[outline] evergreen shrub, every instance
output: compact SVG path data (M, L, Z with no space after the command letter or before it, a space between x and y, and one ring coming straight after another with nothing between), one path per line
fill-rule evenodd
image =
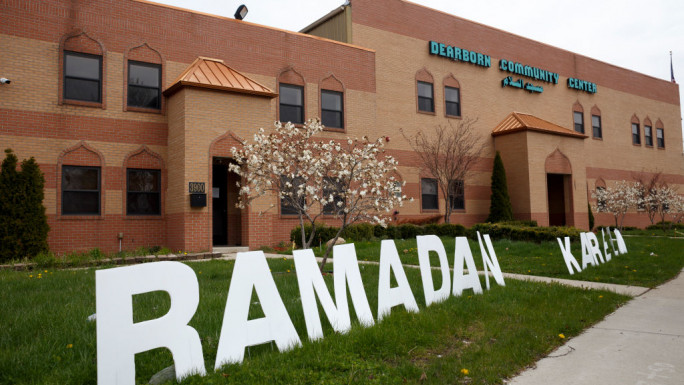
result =
M507 188L507 183L505 169L499 152L497 151L495 156L491 180L491 189L490 212L486 222L493 223L513 220L512 207Z
M47 236L49 228L43 204L44 194L44 176L34 158L22 161L20 171L17 171L18 159L11 149L6 149L0 173L0 262L27 257L32 258L48 250Z

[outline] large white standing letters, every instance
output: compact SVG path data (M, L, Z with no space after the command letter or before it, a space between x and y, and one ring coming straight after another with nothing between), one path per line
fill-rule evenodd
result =
M178 262L158 262L96 271L96 292L98 384L135 384L135 354L160 347L168 348L172 353L178 382L189 374L206 374L199 335L195 329L187 325L196 311L199 301L199 287L195 273L190 267ZM132 295L164 290L168 294L172 303L168 313L157 319L133 323Z
M611 261L613 255L616 256L626 253L627 249L623 238L618 230L614 231L617 242L613 238L609 227L606 232L602 229L603 250L604 254L601 253L601 249L596 234L589 232L580 233L580 237L582 254L582 268L580 269L577 261L572 254L570 248L570 237L565 237L565 245L562 243L560 238L557 238L562 254L569 272L572 276L574 273L572 267L579 272L587 268L588 265L597 266L601 263L605 263ZM609 249L609 244L612 252Z
M323 337L322 328L315 296L317 294L326 315L333 329L341 333L345 333L351 328L350 314L347 299L347 281L352 295L352 302L361 323L366 326L373 325L373 319L362 282L355 252L351 243L352 249L350 254L348 248L334 247L333 252L334 286L336 301L334 302L326 286L317 264L312 250L297 250L293 252L302 305L309 338L315 340Z
M474 293L478 294L482 293L482 288L471 250L469 246L468 239L465 237L456 237L455 242L454 273L453 280L453 295L460 296L465 289L473 289ZM468 270L468 274L464 276L464 260Z
M378 321L391 312L391 308L403 304L406 310L412 312L418 312L418 307L399 257L399 255L393 240L383 240L381 244L379 274L378 289ZM394 288L390 288L390 276L393 271L398 286Z
M501 286L505 286L505 284L501 270L499 266L497 258L492 244L488 233L481 237L479 232L477 232L478 238L479 243L483 261L486 286L489 291L490 288L488 270L488 266L491 271L497 283ZM482 238L484 238L489 255L488 255L482 242Z
M565 247L558 237L557 240L559 245L567 267L570 275L574 274L572 267L573 265L577 272L582 272L577 261L571 253L570 241L570 237L564 237Z
M238 253L236 259L228 293L224 317L218 346L215 369L227 363L239 363L243 360L245 347L275 341L279 350L284 351L301 344L299 337L286 310L269 269L264 253L260 251ZM260 302L265 317L248 321L248 316L253 289L255 290Z
M449 297L451 287L449 266L444 246L440 239L435 235L417 236L417 248L420 268L423 285L426 307L434 302L437 303L444 301ZM435 291L432 276L432 271L429 256L429 251L433 251L438 254L442 276L442 287Z
M179 262L157 262L96 271L98 384L131 384L135 382L135 354L160 347L169 348L173 357L177 380L193 374L206 375L200 339L196 330L188 325L199 304L198 279L191 268ZM215 363L216 370L226 363L242 363L246 347L274 341L281 352L299 346L301 342L278 291L263 251L237 253L228 292ZM334 302L319 270L312 250L298 250L293 253L308 336L312 340L323 337L316 299L317 295L334 331L345 333L351 326L347 288L360 323L365 326L373 326L374 320L362 281L354 244L344 244L333 247ZM456 238L452 289L448 260L444 247L437 235L417 236L417 247L426 305L446 300L450 294L459 295L467 288L481 294L482 288L468 242L465 237ZM378 320L388 315L393 307L401 305L408 311L417 312L418 308L393 240L384 240L381 245L378 290ZM165 290L169 295L172 304L167 314L157 319L133 323L132 295ZM489 235L478 234L488 290L489 286L488 268L500 286L505 284ZM435 291L429 257L430 250L438 254L442 279L442 286ZM253 290L257 294L264 314L263 318L248 320ZM397 280L397 287L391 288L391 273ZM624 242L617 231L618 242L625 251ZM464 276L464 261L469 273Z

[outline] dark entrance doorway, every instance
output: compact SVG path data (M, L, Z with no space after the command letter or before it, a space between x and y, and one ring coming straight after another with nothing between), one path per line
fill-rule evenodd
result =
M549 217L549 226L564 226L567 224L566 213L568 204L566 190L566 185L570 175L554 174L547 174L548 211Z
M228 167L232 159L214 157L212 171L212 189L211 193L212 205L212 237L214 246L241 245L241 209L234 207L237 202L238 190L236 184L238 177L235 173L229 172Z

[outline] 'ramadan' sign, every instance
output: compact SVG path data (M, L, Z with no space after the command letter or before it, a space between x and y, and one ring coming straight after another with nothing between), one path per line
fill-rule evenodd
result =
M177 380L193 374L206 375L201 341L198 332L188 324L196 312L199 302L199 284L194 271L183 263L166 261L96 271L97 352L98 384L135 384L135 354L161 347L168 348L173 356ZM301 346L301 340L288 314L262 251L238 253L231 278L218 345L215 367L243 361L245 348L273 341L281 352ZM344 333L351 329L350 311L347 300L347 288L356 314L362 326L372 326L375 322L364 288L353 243L333 247L334 294L328 290L312 250L294 250L293 255L308 338L314 340L324 337L316 297L335 332ZM455 238L454 266L452 275L444 245L436 235L417 236L417 249L426 307L445 300L451 295L460 296L466 288L482 294L482 287L467 237ZM379 266L377 322L389 315L393 307L401 305L411 313L419 310L393 240L384 240L381 244ZM163 291L169 294L171 304L168 313L160 318L133 323L133 296L154 291ZM489 290L489 269L498 285L506 286L489 236L478 233L486 285ZM250 320L248 316L254 290L259 299L265 317ZM441 286L436 289L432 278L431 251L438 256ZM397 287L391 287L391 274L395 277Z

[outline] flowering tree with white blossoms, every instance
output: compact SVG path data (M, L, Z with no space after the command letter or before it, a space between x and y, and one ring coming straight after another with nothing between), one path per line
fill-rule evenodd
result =
M322 269L333 246L346 226L358 221L367 221L383 225L396 207L401 206L406 196L396 196L396 178L392 175L398 163L392 156L384 155L384 137L371 142L368 138L358 139L348 139L342 143L332 140L321 140L313 137L324 129L319 120L308 120L301 128L289 123L275 122L273 131L268 133L262 128L255 134L253 143L244 143L242 149L232 148L232 154L237 163L230 166L230 170L239 174L246 183L240 184L238 207L243 208L259 197L271 194L276 196L298 215L300 221L303 248L309 248L315 236L315 222L322 215L333 215L341 221L339 230L327 249L321 267ZM304 229L305 223L311 224L312 230L307 239ZM276 206L272 205L259 212L264 212Z
M674 189L669 187L665 184L654 189L651 193L657 214L660 216L661 222L664 230L665 226L665 217L670 213L674 218L674 214L678 208L678 205L681 198Z
M599 189L592 193L592 197L596 199L598 203L594 208L597 212L604 213L611 213L615 218L615 225L622 231L625 216L630 208L643 204L641 194L641 185L639 182L629 183L623 180L614 185L616 186Z
M670 205L670 215L672 218L672 223L681 223L684 218L684 196L680 195L676 195L675 197Z

